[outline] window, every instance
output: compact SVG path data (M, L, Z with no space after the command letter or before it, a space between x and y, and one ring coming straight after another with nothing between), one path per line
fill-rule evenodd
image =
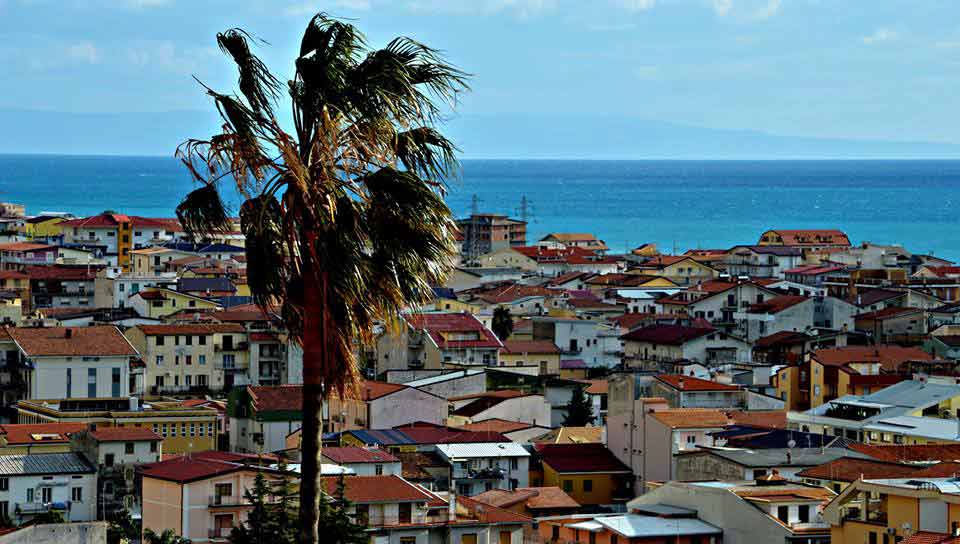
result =
M232 483L219 483L215 485L215 504L222 504L224 498L232 496Z
M695 444L696 442L696 436L694 435L687 435L686 438L686 443L689 444Z
M52 502L52 487L41 487L41 502L45 504Z
M559 540L559 525L553 525L552 527L552 531L551 540L555 541ZM614 544L612 539L610 544Z
M113 368L112 371L111 396L116 398L121 396L121 368Z
M592 492L593 487L592 484L592 480L587 479L583 481L583 491L586 492Z
M196 424L194 423L190 423L190 437L195 437L196 435Z
M188 365L192 365L192 355L186 355L185 358L185 364Z
M127 442L124 444L125 454L128 454L126 455L134 454L135 450L135 444L132 442Z
M589 544L596 544L596 533L592 531L588 533L588 540Z
M187 346L193 345L193 336L189 335L186 335L185 338L185 345L189 345Z
M97 372L95 368L88 368L88 388L87 395L89 398L93 398L97 397Z
M789 522L789 506L777 506L777 518L781 521L785 523Z
M810 518L810 509L809 505L800 505L798 508L798 518L800 523L808 523Z
M9 520L9 501L0 501L0 519Z
M519 463L517 458L511 458L510 461L510 468L513 470L518 470L519 468Z
M461 535L460 544L477 544L478 542L476 533L466 533Z
M66 368L66 398L70 398L72 395L72 368Z
M878 544L878 540L877 533L875 532L869 532L868 535L868 543L871 544Z
M35 499L35 497L34 488L31 487L26 490L26 502L29 503L33 503Z
M206 356L201 354L202 355L198 355L198 364L201 365L205 365L206 363Z
M83 502L83 492L82 494L83 488L81 487L71 487L71 501L76 502Z
M573 491L573 481L571 480L563 480L562 483L563 490L568 493Z
M379 476L384 474L383 473L383 466L382 464L379 464L375 465L375 475Z
M158 450L158 443L155 441L151 441L150 444L150 452L155 454Z
M3 477L1 478L0 479L0 491L8 491L9 489L9 478L7 477Z
M162 366L164 361L164 356L162 355L157 355L155 359L156 359L156 365L158 366Z
M410 523L412 519L412 503L406 502L402 503L399 503L398 515L398 519L399 523Z
M468 496L472 494L472 486L469 484L464 484L460 483L462 484L457 484L458 494Z
M611 533L610 536L610 544L618 544L618 535L614 534L616 533Z
M114 466L114 463L115 455L111 453L105 455L104 464L105 466L110 467Z
M207 337L203 335L199 336L198 337L198 345L206 345L206 343Z
M192 385L192 375L186 375L185 378L185 385L189 387Z
M766 475L767 473L768 472L764 469L755 469L753 472L753 477L754 479L758 479Z
M355 506L356 518L357 523L366 526L369 522L369 505L365 504L359 504ZM412 538L415 542L415 537L402 537L401 542L403 542L403 539L407 539Z

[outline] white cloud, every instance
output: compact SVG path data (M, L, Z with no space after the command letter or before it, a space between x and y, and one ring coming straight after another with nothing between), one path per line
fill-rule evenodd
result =
M616 0L616 3L622 7L630 11L643 11L651 9L656 5L656 0Z
M332 2L325 2L307 1L289 5L283 11L284 15L295 17L311 16L321 11L339 8L357 11L368 11L372 8L371 0L336 0Z
M716 14L722 17L728 15L732 11L733 7L733 0L712 0L712 6Z
M556 5L556 0L411 0L406 6L412 11L426 13L438 13L460 15L489 15L501 13L509 13L521 18L528 18L553 9Z
M882 27L877 29L870 35L862 37L862 42L865 44L870 45L878 43L893 41L899 38L899 34L894 30L884 27Z
M181 74L190 74L199 70L201 66L209 60L217 56L217 51L214 47L191 48L186 49L178 48L172 41L161 41L157 42L142 42L130 46L125 50L126 61L135 66L152 69L159 68Z
M781 7L781 0L769 0L766 5L756 10L752 16L756 19L767 19L776 15L777 15Z
M125 3L130 6L136 8L151 8L163 6L171 3L171 0L125 0Z
M100 59L100 55L98 50L94 44L88 41L84 41L69 45L66 48L66 53L67 57L73 60L90 64L94 64L98 63Z
M661 72L659 67L654 65L643 65L645 66L640 66L634 69L634 73L637 78L643 80L655 80L660 78Z

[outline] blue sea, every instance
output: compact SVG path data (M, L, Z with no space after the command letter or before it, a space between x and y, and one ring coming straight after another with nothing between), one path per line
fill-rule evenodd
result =
M841 228L855 241L901 244L913 251L960 259L960 161L548 161L464 160L461 179L450 181L448 204L458 216L470 213L475 196L479 211L520 216L521 199L526 196L531 241L553 231L590 232L605 240L615 252L653 241L666 251L694 248L727 248L735 244L752 243L768 228ZM182 165L171 158L0 155L0 200L24 203L31 215L47 210L89 215L111 208L132 215L171 216L178 201L193 185Z

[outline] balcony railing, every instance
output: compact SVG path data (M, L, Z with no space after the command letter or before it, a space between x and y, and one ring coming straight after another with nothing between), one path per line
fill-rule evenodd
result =
M213 539L228 539L233 529L232 527L229 528L216 528L208 530L208 538Z
M458 468L453 471L453 479L469 479L492 480L500 480L504 478L506 469L495 467L490 467L488 468L473 469L471 468Z
M226 507L249 506L250 504L245 497L237 495L219 495L215 494L208 496L208 505L212 507Z
M222 351L225 352L246 351L249 347L247 342L237 342L239 343L229 345L215 344L215 351L220 352Z

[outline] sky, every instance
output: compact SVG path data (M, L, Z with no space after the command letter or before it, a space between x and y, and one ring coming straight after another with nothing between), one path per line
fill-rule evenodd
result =
M630 117L720 129L761 131L790 136L960 143L960 92L960 1L948 0L331 0L323 2L303 0L0 0L0 64L3 68L0 109L88 113L207 111L212 107L193 77L224 91L236 84L230 61L216 48L215 32L240 26L268 42L256 50L279 75L289 75L298 38L311 14L319 10L350 19L366 33L372 45L383 45L394 35L407 35L445 51L450 60L472 74L472 90L461 102L457 114L508 117L512 115Z

